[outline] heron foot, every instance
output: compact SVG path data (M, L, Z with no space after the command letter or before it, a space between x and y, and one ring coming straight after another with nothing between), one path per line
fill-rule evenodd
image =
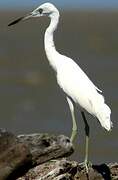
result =
M87 174L88 174L90 166L91 167L92 167L92 163L89 161L84 160L86 161L83 162L78 164L83 168L85 168Z
M86 173L87 180L90 180L89 175L89 168L92 167L92 163L85 160L84 162L78 164L82 167L81 168L85 169L85 173Z

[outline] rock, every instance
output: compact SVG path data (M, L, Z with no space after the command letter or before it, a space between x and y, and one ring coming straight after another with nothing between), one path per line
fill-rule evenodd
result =
M11 179L13 180L23 175L30 169L44 162L48 161L52 159L56 159L61 157L65 157L73 153L73 148L72 144L69 139L63 135L58 136L45 134L38 134L20 135L17 137L13 134L9 132L4 129L0 129L0 180Z
M87 175L84 167L78 163L74 161L68 161L67 159L63 158L61 159L56 161L52 161L44 163L33 168L26 173L25 176L19 178L18 180L24 180L28 179L39 180L117 180L118 178L118 163L108 164L94 165L90 167L89 168L89 172L87 177Z
M63 159L47 162L40 165L36 167L31 170L28 171L28 173L26 173L26 175L18 179L19 180L24 180L28 178L30 179L47 180L56 180L67 179L71 179L77 172L77 162L73 162L69 161L64 158Z
M12 178L13 180L15 175L15 178L20 176L16 175L17 174L19 174L18 171L20 172L20 175L24 173L25 172L20 170L23 168L24 164L28 164L31 159L31 155L29 150L26 144L22 143L19 142L17 137L11 133L6 131L5 129L0 129L0 180L10 179Z
M32 163L33 165L40 164L52 159L56 159L61 157L65 157L71 155L73 152L74 151L72 143L71 143L69 138L63 135L55 136L56 135L42 134L30 134L28 135L19 135L18 137L19 141L23 143L28 144L28 146L32 155Z
M104 180L102 179L109 180L114 180L118 179L118 163L106 164L96 165L92 165L89 167L89 171L88 175L86 174L85 167L77 162L68 160L64 157L71 155L74 151L73 146L69 138L63 135L58 136L46 134L32 134L20 135L16 137L15 135L3 129L0 129L0 180L16 180L14 179L21 180L50 180L78 180L76 179L85 180Z

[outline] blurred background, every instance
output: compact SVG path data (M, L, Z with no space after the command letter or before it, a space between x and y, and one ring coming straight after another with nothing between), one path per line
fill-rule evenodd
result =
M6 128L16 134L25 133L45 133L64 134L70 137L72 125L70 113L64 94L57 85L55 75L48 63L44 50L43 41L44 32L49 23L49 19L45 17L40 19L36 18L25 22L20 23L12 27L7 26L9 23L17 18L26 14L45 1L37 0L22 0L18 1L14 0L1 0L0 3L0 127ZM90 160L94 163L114 162L118 160L118 124L117 120L118 114L118 36L118 0L101 0L97 1L91 0L75 0L71 1L53 0L52 2L57 6L61 14L59 26L55 34L55 44L59 52L60 52L74 59L87 74L98 88L102 89L107 103L112 108L112 120L114 124L114 129L110 133L102 129L98 121L94 118L87 114L87 117L91 132L90 149ZM80 161L82 161L84 157L85 139L84 132L84 125L78 107L76 110L76 117L78 120L78 135L76 151L71 158Z

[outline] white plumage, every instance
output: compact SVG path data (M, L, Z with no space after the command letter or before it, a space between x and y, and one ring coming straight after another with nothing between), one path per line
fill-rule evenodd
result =
M106 105L104 101L104 97L100 94L98 93L98 89L87 76L80 68L78 65L69 58L62 56L63 62L66 62L60 65L60 68L57 69L57 79L58 83L65 93L69 96L77 103L83 108L91 114L98 118L98 119L103 127L107 130L109 131L111 129L111 125L110 116L111 112L110 108Z
M76 103L79 104L82 109L84 109L92 115L96 117L99 121L102 127L104 127L107 131L111 130L112 124L110 117L111 111L109 107L105 104L104 97L100 94L102 91L98 89L83 71L72 59L61 54L56 50L53 39L53 34L58 24L59 18L59 12L57 9L53 4L49 3L44 3L29 14L16 20L9 24L9 26L15 24L20 21L23 20L33 17L48 16L51 20L50 24L45 33L44 41L45 51L50 64L56 72L57 80L57 82L66 94L72 117L73 123L73 131L77 131L77 128L74 113L74 105L71 99ZM83 111L81 111L82 116L85 124L86 142L85 161L85 165L88 173L88 166L87 168L88 158L88 145L89 131L89 127L88 125ZM76 134L75 132L73 135L72 133L71 139L73 140Z
M50 19L51 17L51 22L45 33L45 37L44 41L46 54L49 61L51 65L55 70L57 73L57 81L59 85L68 96L69 96L77 103L83 108L91 114L98 118L101 124L105 129L109 131L111 129L112 125L110 118L111 111L109 107L105 104L104 99L102 95L97 92L101 92L92 82L78 65L70 58L63 55L56 51L53 40L53 33L55 30L57 26L59 19L59 13L57 9L51 4L50 3L46 3L42 5L38 8L46 9L48 11L53 12L49 14Z

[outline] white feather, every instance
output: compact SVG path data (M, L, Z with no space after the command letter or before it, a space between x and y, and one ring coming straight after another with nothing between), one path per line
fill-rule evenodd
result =
M58 24L59 18L59 12L55 7L53 12L50 17L51 18L51 22L45 33L45 37L44 42L46 54L50 64L56 72L57 74L57 81L59 85L68 96L69 96L77 103L83 108L91 114L98 118L98 119L101 124L106 130L110 130L112 126L112 123L110 119L111 110L110 109L105 103L104 101L104 97L100 94L97 92L102 92L102 91L98 89L83 71L72 59L61 54L56 51L53 39L53 33L55 30Z
M58 57L60 57L61 60L58 61L60 62L58 65L59 68L57 68L57 81L60 86L67 95L68 95L77 103L83 108L91 114L98 118L98 119L101 124L106 130L110 130L112 126L112 123L110 119L111 110L110 109L105 103L104 101L104 97L100 94L98 92L98 88L96 88L96 87L88 77L73 60L69 58L59 54Z
M53 4L49 3L44 3L33 11L30 14L11 23L8 25L12 25L15 24L21 20L24 20L29 18L32 17L49 16L51 20L49 27L46 29L44 41L45 51L50 64L56 72L57 74L57 81L59 85L67 95L71 97L74 101L87 111L94 116L98 118L98 119L101 124L105 129L110 130L112 126L112 123L110 119L111 110L110 109L104 102L104 97L98 92L102 92L101 90L96 87L93 83L83 71L72 59L61 54L56 51L55 45L53 39L53 34L55 30L57 27L59 20L59 12L58 10ZM72 110L73 107L74 108L72 104L69 104Z

